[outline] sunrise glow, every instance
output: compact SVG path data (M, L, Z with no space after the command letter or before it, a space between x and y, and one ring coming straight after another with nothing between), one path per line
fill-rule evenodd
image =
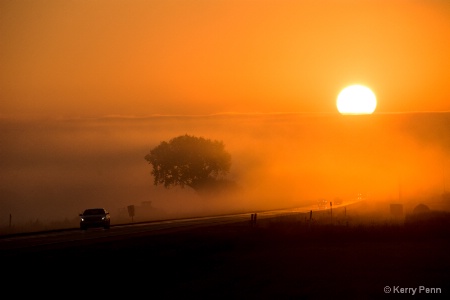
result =
M375 111L377 104L376 96L369 88L361 85L351 85L342 90L339 94L336 103L338 111L342 114L371 114Z
M185 298L188 290L199 299L222 295L227 298L365 298L449 292L450 254L450 0L65 0L0 0L0 255L2 259L3 286L32 287L46 296L48 285L72 289L78 273L68 276L66 269L83 267L84 281L96 280L103 270L115 269L108 281L149 297L159 294L174 298ZM46 265L46 276L23 276L20 267L25 262L31 271Z

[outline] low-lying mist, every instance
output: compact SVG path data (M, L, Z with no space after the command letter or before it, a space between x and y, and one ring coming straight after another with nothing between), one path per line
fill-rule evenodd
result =
M0 226L27 221L78 220L78 214L88 207L104 207L110 211L112 222L130 221L126 207L133 204L137 208L134 221L142 220L251 211L311 205L319 199L353 201L359 193L375 201L391 201L399 202L425 198L441 193L450 187L450 113L378 114L360 116L344 116L336 114L288 114L185 116L159 116L144 118L114 118L25 121L0 119L1 155L0 160ZM232 158L232 166L227 178L236 182L240 188L238 192L222 195L199 196L190 188L167 188L152 185L151 167L143 157L159 143L184 134L222 141Z

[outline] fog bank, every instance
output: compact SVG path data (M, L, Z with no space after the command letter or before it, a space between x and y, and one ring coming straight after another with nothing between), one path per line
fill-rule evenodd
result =
M0 226L7 224L11 213L14 221L76 219L79 213L87 207L103 206L111 212L113 220L127 216L126 207L131 204L140 208L141 218L161 218L299 206L312 204L320 198L350 200L361 192L375 200L380 199L407 200L441 193L450 188L450 113L410 113L406 114L375 114L367 116L344 116L336 114L276 114L189 116L157 116L145 118L112 117L95 119L47 120L26 121L5 119L0 120L1 155L0 160ZM223 141L232 158L232 165L228 178L237 182L241 188L240 192L223 196L217 195L204 199L189 188L165 188L153 185L151 167L143 157L161 142L185 134Z

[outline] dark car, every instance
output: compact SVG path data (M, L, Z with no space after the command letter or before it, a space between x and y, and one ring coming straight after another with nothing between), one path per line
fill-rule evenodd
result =
M83 213L79 215L80 217L80 229L85 230L89 228L99 227L103 227L105 229L109 229L110 227L110 215L108 211L106 209L102 208L92 208L90 209L86 209Z

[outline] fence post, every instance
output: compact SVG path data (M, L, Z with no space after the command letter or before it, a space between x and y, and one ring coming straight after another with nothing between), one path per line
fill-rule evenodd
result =
M312 219L312 210L310 210L310 216L308 224L309 229L311 227Z
M332 202L330 202L330 214L331 224L332 222Z

